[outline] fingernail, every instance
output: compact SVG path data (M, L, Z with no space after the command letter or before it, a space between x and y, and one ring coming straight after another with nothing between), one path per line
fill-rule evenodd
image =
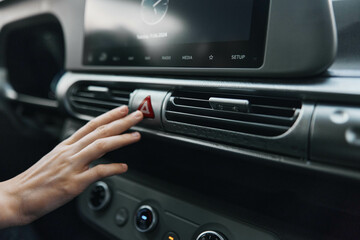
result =
M139 119L143 117L143 116L142 112L138 111L136 111L134 116L135 116L136 119Z
M127 109L127 106L123 105L125 106L121 106L119 110L120 110L121 113L126 113Z
M126 164L122 164L122 167L125 172L128 170L128 165Z
M135 132L131 134L133 135L132 136L136 138L140 137L140 133L136 132Z

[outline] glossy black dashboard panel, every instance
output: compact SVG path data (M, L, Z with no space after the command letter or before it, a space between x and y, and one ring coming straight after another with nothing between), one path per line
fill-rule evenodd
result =
M258 68L263 64L268 15L270 1L248 0L204 1L174 1L164 0L160 1L150 0L137 1L121 0L89 0L86 5L85 18L85 36L83 61L85 65L120 66L153 67L166 67L239 68Z

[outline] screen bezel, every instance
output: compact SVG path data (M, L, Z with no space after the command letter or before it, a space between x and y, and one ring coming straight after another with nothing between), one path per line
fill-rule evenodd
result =
M183 62L180 64L172 64L175 62L168 62L164 61L161 65L155 65L143 60L128 62L126 60L114 62L109 58L105 61L100 61L99 56L104 50L92 52L87 43L86 22L86 18L92 16L87 16L88 12L85 12L85 32L83 53L83 57L82 61L84 66L91 67L109 67L121 70L137 70L156 69L161 70L184 69L193 70L222 69L226 70L233 69L257 69L264 65L266 40L268 24L270 4L270 0L254 0L253 5L250 37L250 41L218 42L182 44L173 45L178 49L188 49L195 48L206 45L208 47L221 51L223 46L232 46L243 49L246 53L248 57L245 60L234 62L229 61L220 63L218 62L205 62L207 63L193 61ZM109 47L105 51L111 53L119 51L120 50ZM91 62L90 62L88 57L90 54L94 55ZM159 61L154 63L159 63Z

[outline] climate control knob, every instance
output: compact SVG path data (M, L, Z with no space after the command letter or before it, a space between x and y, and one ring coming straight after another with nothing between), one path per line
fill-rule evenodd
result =
M147 205L144 205L139 207L135 214L135 224L136 228L139 232L143 232L143 233L152 231L153 230L154 230L157 224L158 218L157 220L157 215L155 211L152 207Z
M217 232L213 231L206 231L204 232L203 232L198 236L196 240L226 240L226 238L221 234Z
M89 208L95 211L98 211L104 209L109 203L111 199L111 194L110 190L108 186L105 182L99 181L98 181L91 187L89 200L88 204Z

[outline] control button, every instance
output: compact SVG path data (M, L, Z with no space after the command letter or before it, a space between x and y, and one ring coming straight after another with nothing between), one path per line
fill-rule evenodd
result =
M95 211L98 211L105 208L108 204L109 203L111 198L111 194L110 190L108 186L105 182L99 181L93 185L91 189L90 196L88 204L89 208Z
M164 237L163 240L178 240L180 239L176 233L172 232L168 232Z
M345 111L341 110L335 110L330 116L330 120L335 124L341 125L344 124L348 123L348 122L350 118L349 114Z
M161 60L166 61L171 61L172 60L172 56L163 56L162 55Z
M115 216L115 223L120 227L125 225L129 217L128 212L125 208L121 208L117 210Z
M154 119L155 117L155 116L151 101L151 97L150 95L146 97L140 105L139 104L138 110L142 112L144 116L144 118L149 118Z
M108 58L108 57L107 53L103 52L102 52L99 57L99 61L101 62L105 62Z
M235 55L231 55L231 60L237 61L240 60L244 60L246 57L246 55L234 54Z
M93 54L91 52L87 57L87 61L90 63L92 63L94 60Z
M210 61L214 60L214 55L210 55L209 58Z
M128 59L128 61L134 61L135 59L135 57L133 56L129 56Z
M226 240L226 238L222 236L223 235L219 233L214 231L206 231L202 233L197 237L197 239L195 240Z
M185 61L189 61L193 60L193 56L191 55L184 55L183 57L182 55L182 60Z
M153 208L147 205L142 205L144 206L139 207L135 215L135 224L136 228L139 232L143 232L143 233L152 231L153 230L154 230L157 224L157 215Z
M118 62L122 59L118 56L113 56L112 59L113 62Z

